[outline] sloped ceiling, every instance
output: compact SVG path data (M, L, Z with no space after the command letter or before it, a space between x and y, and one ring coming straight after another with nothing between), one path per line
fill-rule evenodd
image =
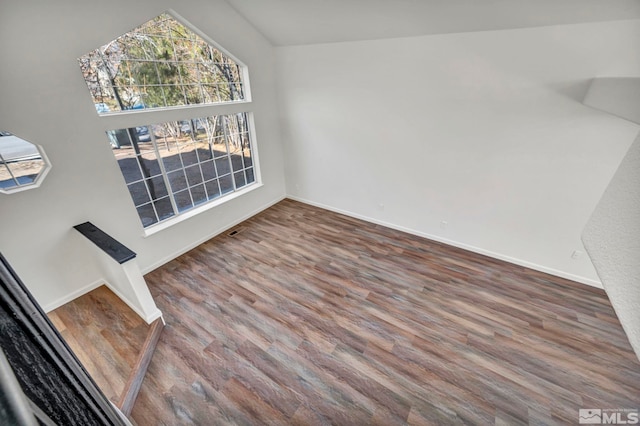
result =
M562 24L567 24L640 18L640 0L227 0L231 5L263 34L272 44L279 46L402 37L446 33L521 28Z

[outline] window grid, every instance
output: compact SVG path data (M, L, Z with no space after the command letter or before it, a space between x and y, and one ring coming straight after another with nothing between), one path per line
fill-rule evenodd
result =
M121 129L110 132L126 132L128 141L132 146L128 154L121 154L118 147L113 149L114 155L118 161L134 204L145 227L161 222L197 206L243 188L255 182L255 173L252 158L253 154L248 130L246 113L199 118L182 122L172 122L145 126L134 129ZM131 136L134 131L139 133L146 130L149 135L149 142L137 142L132 140ZM169 127L184 129L181 138L167 133ZM205 120L209 128L209 133L198 128ZM135 167L127 167L124 162L135 159ZM202 166L210 167L206 177ZM163 182L157 189L154 182ZM137 150L132 147L137 143Z
M167 197L168 197L172 207L174 214L177 210L177 205L176 207L175 201L170 195L170 184L166 170L156 141L155 134L151 126L147 126L148 131L155 151L160 170L162 174L162 178L168 193ZM158 222L161 221L161 218L157 211L154 204L154 209ZM171 215L167 217L171 217Z
M14 183L14 186L19 186L21 185L14 175L11 169L3 157L1 153L0 155L0 164L2 165L2 169L6 169L10 178Z
M109 109L101 108L100 114L133 108L157 108L187 105L245 101L242 67L216 47L212 46L192 31L169 15L165 13L78 59L95 104L105 104Z
M166 95L164 85L160 85L160 93L162 97L163 102L164 106L168 104ZM159 83L161 80L162 82L162 77L161 77L158 65L158 61L154 62L154 66Z
M230 174L233 174L233 166L229 152L230 152L229 145L229 144L228 121L223 127L223 129L225 137L224 139L226 148L227 155L227 159L229 166ZM233 190L235 191L236 189L235 180L232 175Z
M203 76L201 75L200 68L201 68L199 64L195 66L197 81L201 81L203 80ZM200 90L200 96L204 103L207 103L205 95L204 89L201 84L199 88ZM196 47L196 43L192 43L193 52L192 52L194 57L198 56L197 55Z
M185 105L189 104L186 93L184 89L184 82L182 76L181 67L177 67L180 84L182 91L184 99ZM173 52L175 56L175 45L172 34L174 32L170 31L169 32L169 36L171 43L173 47Z
M155 124L107 131L108 136L128 189L144 227L159 223L210 200L221 198L256 182L256 175L247 112ZM232 58L168 14L164 13L78 59L82 73L99 115L133 109L148 109L245 101L245 69Z
M0 129L0 192L5 193L9 193L21 191L30 188L34 188L39 186L39 181L48 173L50 166L43 152L40 148L28 141L20 138L9 132Z
M149 206L153 211L155 219L152 223L157 223L160 219L160 215L156 208L155 203L164 199L165 197L154 199L152 192L149 186L149 181L162 175L155 175L151 174L147 177L142 167L142 163L144 160L143 152L141 150L140 153L135 155L136 161L136 165L140 173L141 179L135 181L135 180L127 184L135 206L137 210L143 207ZM130 189L139 184L144 185L148 201L139 204L135 203L134 192ZM132 145L131 134L128 134L129 141ZM156 158L160 157L156 151Z

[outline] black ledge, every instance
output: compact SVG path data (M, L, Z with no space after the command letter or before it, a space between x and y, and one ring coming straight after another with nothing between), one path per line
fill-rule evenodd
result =
M122 264L136 257L136 253L131 250L101 230L90 222L86 222L73 227L111 257L120 264Z

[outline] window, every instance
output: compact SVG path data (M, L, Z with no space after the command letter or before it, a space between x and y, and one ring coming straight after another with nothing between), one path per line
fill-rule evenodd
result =
M111 131L113 151L144 227L163 221L194 207L238 190L255 182L255 178L246 113L206 117L176 122L168 122L132 128Z
M11 193L20 191L31 188L38 187L50 169L50 165L42 149L37 146L6 131L0 131L0 193Z
M145 228L162 222L256 183L255 150L252 144L251 116L246 112L237 112L237 107L230 111L228 105L239 102L248 103L247 69L220 49L204 39L166 12L142 25L78 59L80 67L98 114L105 119L115 119L113 112L134 116L135 127L113 128L107 132L107 136L142 224ZM174 121L153 120L155 110L184 110L183 119ZM208 106L206 117L202 115L203 109L193 105ZM133 124L130 119L125 126Z
M171 107L198 104L209 104L245 101L244 72L241 66L218 48L211 45L170 15L165 13L78 59L81 70L99 114L134 109Z

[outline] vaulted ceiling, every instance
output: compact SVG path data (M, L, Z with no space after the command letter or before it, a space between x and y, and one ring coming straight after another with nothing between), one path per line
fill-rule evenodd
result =
M446 33L521 28L552 25L630 19L640 18L640 0L227 0L232 6L261 32L274 45L293 45L402 37Z

